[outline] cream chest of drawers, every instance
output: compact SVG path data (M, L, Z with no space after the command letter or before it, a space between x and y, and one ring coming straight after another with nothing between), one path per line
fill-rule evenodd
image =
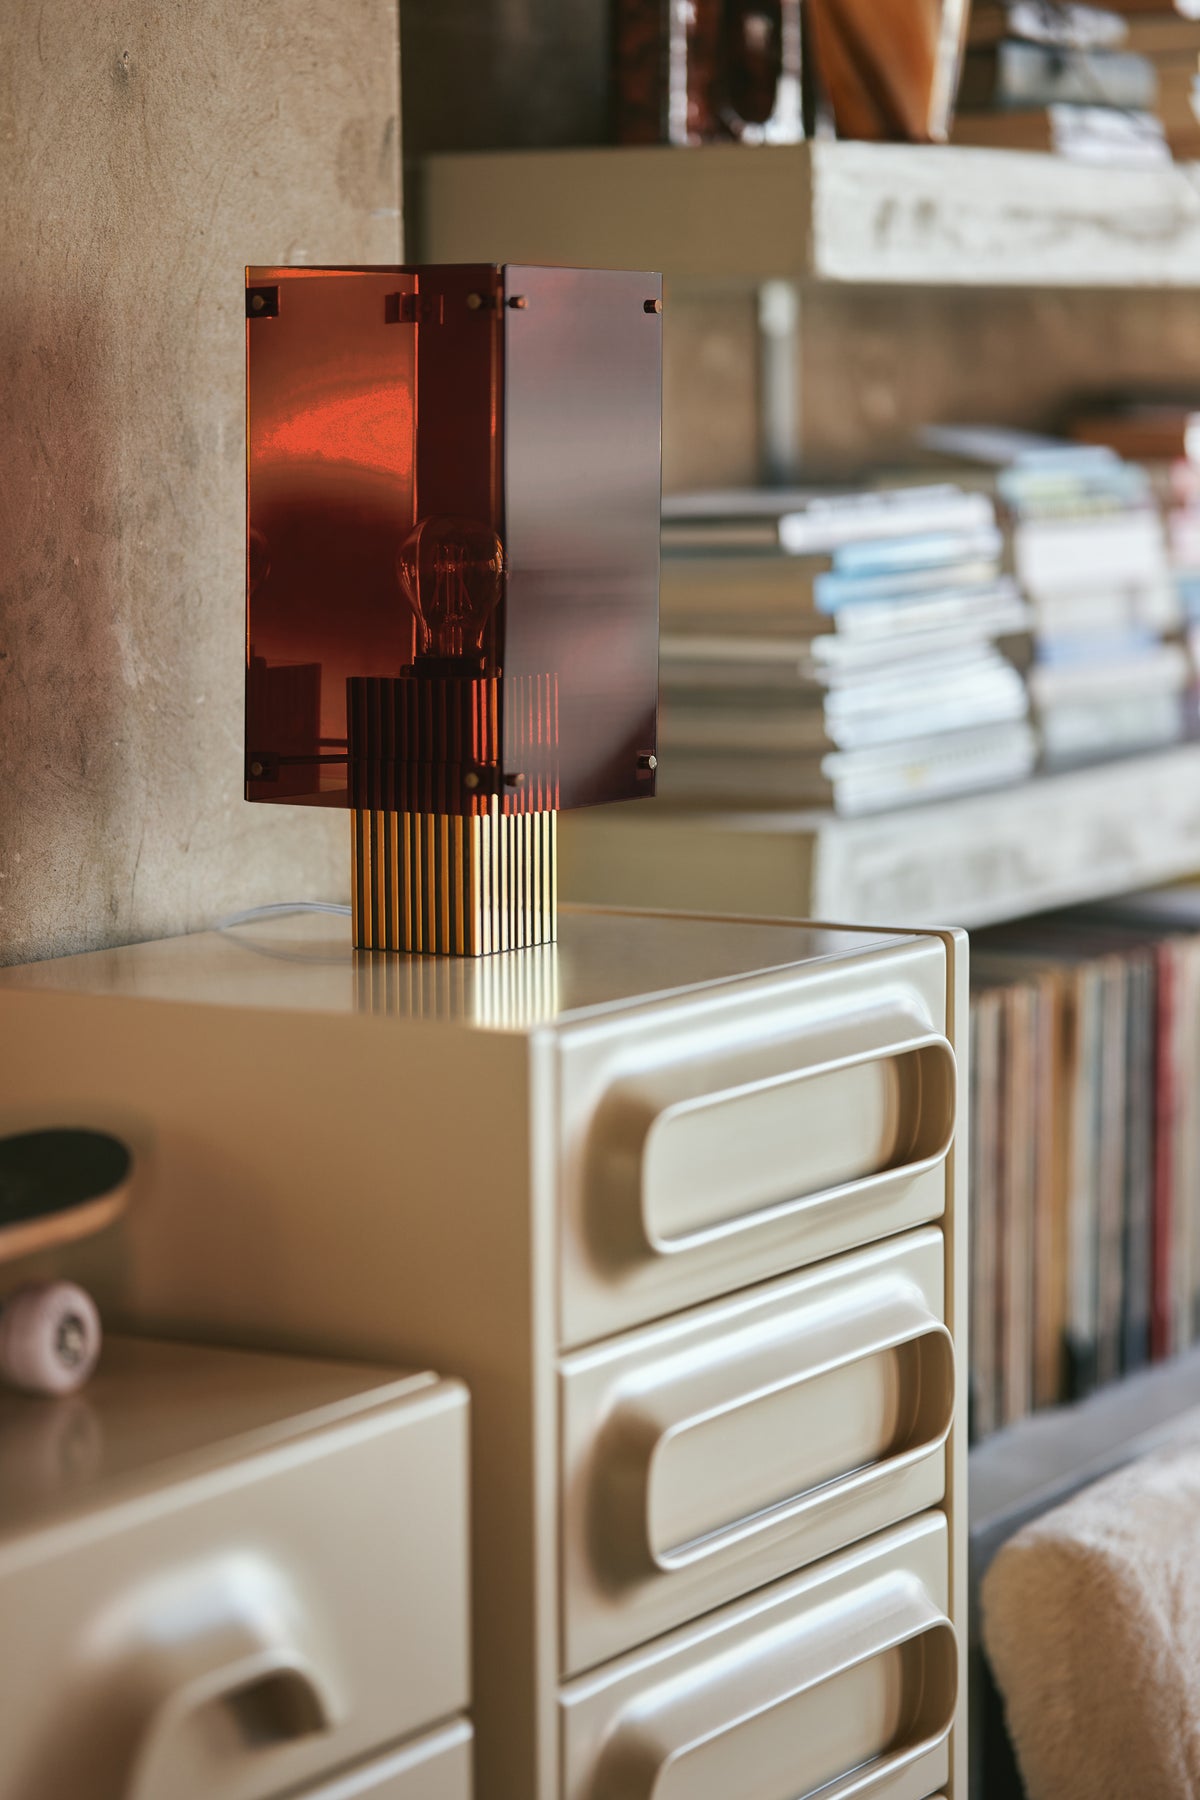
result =
M0 974L0 1039L23 1049L0 1100L0 1124L63 1117L121 1131L139 1152L133 1204L123 1225L57 1263L90 1282L113 1317L214 1339L435 1364L472 1390L474 1692L479 1800L768 1800L966 1797L959 1688L964 1595L965 1439L955 1346L963 1330L962 1143L956 1136L956 1060L965 1044L965 947L961 937L565 910L559 945L470 963L352 956L342 922L305 918L36 965Z
M460 1384L348 1365L116 1337L87 1389L65 1400L0 1395L0 1794L18 1800L267 1800L282 1793L311 1800L471 1800L471 1731L468 1723L467 1396Z

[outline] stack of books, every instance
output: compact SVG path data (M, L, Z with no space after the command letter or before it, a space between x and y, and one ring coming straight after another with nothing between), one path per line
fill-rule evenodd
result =
M1055 767L1172 743L1184 736L1190 664L1178 637L1181 606L1170 566L1163 523L1148 471L1102 444L1081 444L1012 431L933 427L922 435L933 447L994 465L998 497L1010 530L1012 568L1034 614L1033 658L1027 677L1045 765Z
M1171 466L1168 476L1168 539L1192 676L1188 710L1188 728L1194 735L1200 726L1200 468L1194 461L1178 461Z
M1087 5L1037 0L978 0L972 10L952 142L983 147L1053 151L1073 159L1103 165L1144 166L1196 156L1200 147L1200 5L1190 0L1110 0Z
M1027 632L1030 614L1011 576L1002 570L1003 542L991 497L950 483L876 491L704 494L664 500L659 794L673 799L752 806L830 806L853 815L1021 779L1036 759L1021 673L999 646Z
M1084 414L1073 422L1072 434L1079 441L1104 444L1121 453L1153 464L1167 529L1167 543L1193 675L1189 708L1193 730L1200 710L1200 484L1200 413L1193 402L1143 398L1127 400Z
M1076 441L1103 445L1123 456L1147 463L1176 464L1200 461L1200 414L1188 402L1140 397L1126 397L1081 411L1071 424L1071 435Z
M1181 1351L1200 1337L1200 889L1189 887L1129 897L972 935L970 1098L971 1220L971 1430L976 1440L1038 1408L1081 1397L1096 1387Z

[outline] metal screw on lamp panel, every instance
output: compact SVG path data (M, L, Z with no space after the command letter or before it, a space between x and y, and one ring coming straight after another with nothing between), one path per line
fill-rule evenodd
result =
M527 309L529 304L527 296L522 295L513 295L507 301L507 305L511 308L521 310Z
M520 787L524 785L525 780L525 776L523 772L510 772L505 774L504 778L506 786L515 787Z
M250 764L250 776L256 778L261 777L264 773L264 765L260 762L255 761Z
M656 755L652 753L643 753L638 755L638 768L644 770L651 772L655 771L658 766L658 760Z
M246 289L246 318L271 318L279 315L279 288L275 285Z
M474 771L469 771L463 776L464 784L468 789L474 790L478 788L480 779L478 773Z
M477 292L470 292L466 297L466 304L469 310L480 310L485 304L485 300L483 295Z
M661 299L656 298L654 299L646 299L643 304L644 312L648 314L661 314L663 307L663 303Z

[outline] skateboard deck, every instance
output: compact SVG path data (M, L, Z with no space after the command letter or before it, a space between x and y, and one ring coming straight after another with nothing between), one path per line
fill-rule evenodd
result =
M0 1263L85 1238L114 1221L126 1207L133 1162L131 1153L120 1140L104 1132L79 1129L48 1129L0 1137Z

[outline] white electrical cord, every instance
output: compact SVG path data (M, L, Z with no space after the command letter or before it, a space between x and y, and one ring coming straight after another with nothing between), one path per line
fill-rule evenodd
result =
M227 915L215 922L211 929L218 932L231 934L231 940L243 950L263 957L294 962L327 964L333 966L344 964L344 957L330 956L319 951L294 950L263 942L253 936L237 936L234 927L297 914L317 914L349 916L351 909L348 904L310 901L296 901L265 904Z
M313 901L295 901L264 904L227 915L215 921L211 929L222 932L228 931L236 927L266 919L298 914L327 914L348 916L352 908L347 904Z

